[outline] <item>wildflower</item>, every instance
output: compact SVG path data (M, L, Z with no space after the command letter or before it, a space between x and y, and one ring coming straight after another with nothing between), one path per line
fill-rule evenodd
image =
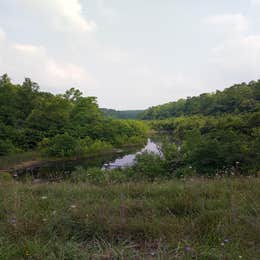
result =
M43 218L43 222L47 222L47 219L45 218Z
M11 222L10 220L11 224L16 225L17 221L18 220L17 219L15 217L11 218Z
M52 215L56 215L56 211L55 209L52 213Z
M238 256L241 260L242 256L241 255Z
M229 242L229 239L223 239L225 240L222 242L227 243Z
M74 205L71 205L70 208L72 209L74 209L78 206Z
M222 242L221 245L222 246L226 245Z
M188 246L185 246L184 250L187 252L193 251L192 250L192 248Z
M42 196L41 198L42 200L46 200L47 198L47 196Z

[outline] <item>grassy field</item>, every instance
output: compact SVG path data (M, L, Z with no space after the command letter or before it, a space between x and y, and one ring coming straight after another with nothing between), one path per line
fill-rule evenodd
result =
M260 231L260 221L259 217L260 205L260 180L256 178L227 178L211 180L203 179L176 180L153 183L132 183L97 186L81 183L73 184L66 182L50 184L43 184L19 183L2 179L0 183L0 259L233 259L259 259Z

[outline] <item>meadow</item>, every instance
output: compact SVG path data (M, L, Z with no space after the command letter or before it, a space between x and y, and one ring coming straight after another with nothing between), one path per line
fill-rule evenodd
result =
M0 184L0 259L251 259L258 259L260 238L260 220L259 216L260 204L260 182L258 178L252 177L227 177L210 179L201 177L150 182L144 181L115 184L102 183L97 185L85 182L73 183L69 182L33 184L28 181L24 183L16 182L3 173Z

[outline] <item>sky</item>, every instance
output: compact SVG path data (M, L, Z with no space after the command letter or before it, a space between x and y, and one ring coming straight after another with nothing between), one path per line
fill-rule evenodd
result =
M187 97L223 89L237 83L260 79L260 0L131 0L127 1L117 0L0 0L0 74L7 73L14 83L21 83L25 77L29 77L40 85L42 91L61 93L72 87L78 88L87 96L96 96L101 107L120 109L142 109Z

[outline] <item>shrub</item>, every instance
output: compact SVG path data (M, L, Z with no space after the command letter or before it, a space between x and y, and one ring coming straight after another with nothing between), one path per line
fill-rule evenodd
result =
M148 152L136 156L136 163L133 168L133 169L135 173L135 178L139 179L147 179L152 181L156 179L157 178L167 178L169 175L168 171L167 171L165 166L165 162L160 156L153 153L146 153Z
M98 140L94 140L92 144L90 144L88 148L86 148L87 153L94 153L107 150L110 150L114 147L111 144L105 141Z
M192 167L193 166L187 166L185 167L181 167L177 169L176 169L174 173L175 177L189 177L195 175L196 173Z
M63 133L65 134L60 134L55 136L52 138L48 139L44 139L40 146L43 148L44 153L50 156L54 156L67 157L72 156L79 155L81 151L80 145L78 140L71 136L67 133Z
M15 149L15 148L11 141L7 140L1 140L0 138L0 156L8 154L16 150Z
M80 166L78 167L72 172L71 177L71 181L74 182L86 182L88 179L87 170Z

